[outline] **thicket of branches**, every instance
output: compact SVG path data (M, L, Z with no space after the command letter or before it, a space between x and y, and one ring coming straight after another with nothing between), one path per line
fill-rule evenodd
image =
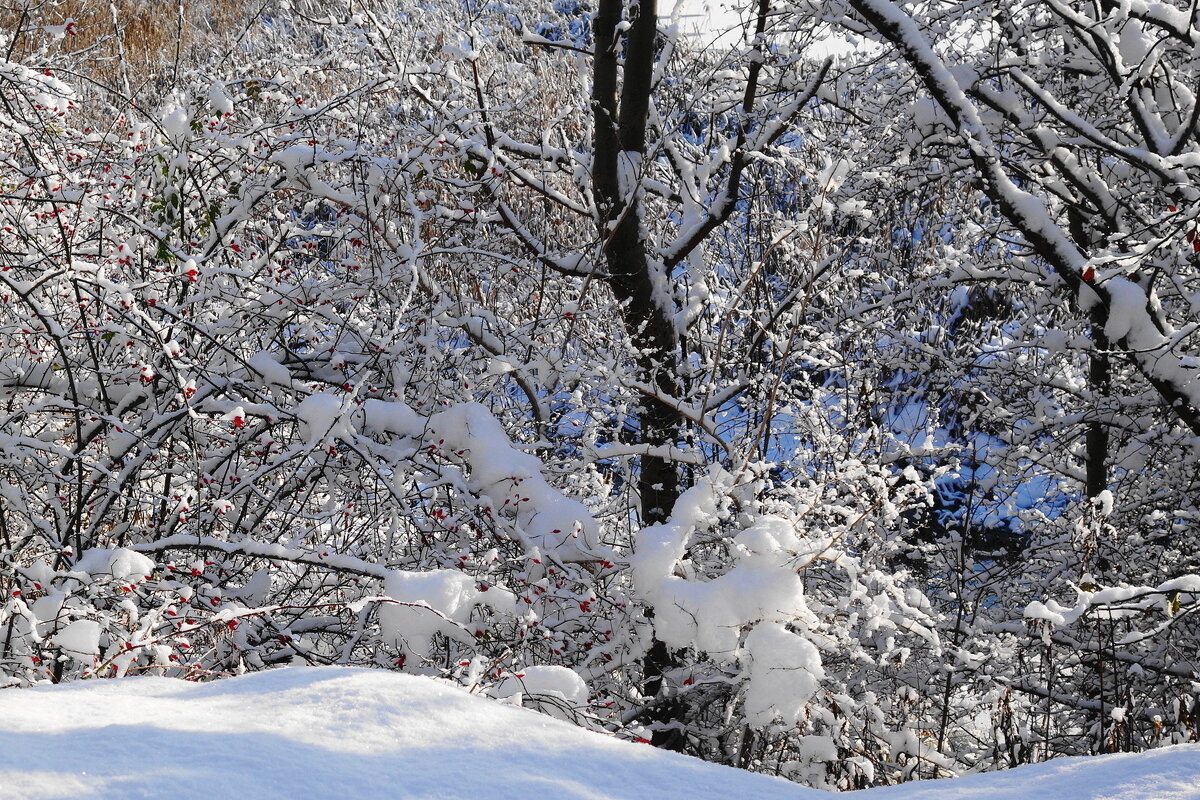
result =
M681 35L679 20L650 0L580 4L345 2L146 6L76 2L6 8L0 92L0 685L151 673L197 680L294 663L372 666L438 676L612 733L825 788L856 788L1084 753L1142 749L1200 737L1196 469L1200 398L1196 268L1200 21L1186 2L755 2L723 44Z

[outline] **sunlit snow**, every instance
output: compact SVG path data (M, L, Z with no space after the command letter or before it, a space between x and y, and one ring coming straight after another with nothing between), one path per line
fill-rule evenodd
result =
M91 798L380 798L610 800L705 800L818 800L832 795L773 778L722 767L588 731L525 709L474 696L461 688L423 678L381 671L329 668L290 668L200 684L152 676L0 691L0 800ZM1200 800L1200 745L1185 745L1138 754L1061 760L1005 772L851 793L856 800L1064 800Z

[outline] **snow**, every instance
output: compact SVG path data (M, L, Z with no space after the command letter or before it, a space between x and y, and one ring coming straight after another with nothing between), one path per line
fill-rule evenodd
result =
M1181 745L1135 754L1116 754L1090 758L1065 758L1002 772L873 789L841 795L849 800L1067 800L1194 800L1200 797L1200 745Z
M1120 54L1126 68L1135 69L1152 50L1155 42L1151 37L1147 35L1139 21L1130 19L1124 24L1117 38L1117 43Z
M743 22L741 12L735 7L710 0L678 0L672 8L668 3L667 8L671 14L671 20L683 34L705 40L718 41L730 38L730 34L740 35Z
M155 563L145 556L126 548L120 548L113 551L109 560L108 571L115 580L138 582L148 578L153 572Z
M536 549L559 561L595 561L616 559L611 550L600 543L598 523L582 503L561 493L543 477L541 460L516 448L502 426L486 407L476 403L456 405L425 418L403 402L368 399L356 417L365 434L423 438L423 447L432 453L438 451L462 457L470 468L470 485L498 515L515 520L515 532L530 553ZM352 439L353 432L339 400L334 395L311 395L295 410L303 425L302 435L331 429L336 438Z
M480 590L471 576L452 570L434 570L423 572L394 572L385 580L385 593L398 603L382 605L379 612L380 624L386 637L397 646L403 646L408 653L422 659L429 654L432 638L439 633L468 643L473 640L465 627L476 604L486 604L495 611L512 613L516 601L510 593L495 587L485 593Z
M234 106L232 101L226 92L223 82L216 82L211 85L208 91L208 100L215 111L222 114L231 114L234 110Z
M475 403L465 403L430 416L428 437L434 448L457 452L465 457L471 468L471 487L490 499L497 513L512 517L525 536L527 549L536 547L562 561L594 561L615 558L610 550L600 544L598 524L583 504L562 494L543 477L541 463L535 456L522 452L515 447L498 421L485 406ZM369 419L378 420L376 408L369 412Z
M145 556L128 548L120 548L113 550L102 548L85 550L75 565L73 574L84 576L89 580L95 575L104 574L110 575L114 580L138 583L150 576L154 569L154 562Z
M327 668L288 668L201 684L149 676L0 691L0 800L105 798L323 798L477 800L541 797L557 800L709 800L820 800L834 795L763 776L711 764L585 730L525 709L479 697L446 682L378 670ZM853 800L1097 800L1200 800L1200 745L1182 745L1139 754L1067 759L996 773L848 793Z
M344 406L341 399L329 392L319 392L307 396L294 410L299 426L300 437L310 446L320 443L332 444L333 440L353 441L355 434L344 414Z
M784 628L783 622L809 620L812 616L804 601L803 584L792 562L800 543L787 520L764 515L738 534L734 541L741 551L734 568L708 581L689 580L676 574L676 566L685 556L693 533L715 520L720 487L730 476L714 468L713 474L682 494L668 523L646 527L636 535L636 551L629 561L635 585L654 607L655 636L672 647L694 647L721 661L741 660L747 664L746 716L752 725L768 725L776 715L791 725L801 719L823 673L820 657L812 642Z
M268 384L275 384L285 387L290 387L292 382L290 371L269 353L264 351L260 351L251 357L247 362L249 366L262 376Z
M99 623L92 620L78 620L68 624L59 632L53 636L51 642L65 652L75 657L89 659L100 654L100 647L99 643L100 631Z
M82 683L0 693L0 799L109 797L402 798L552 798L561 799L746 797L766 800L818 796L778 779L746 774L586 731L536 713L473 696L461 689L428 679L379 671L297 668L250 675L205 685L152 677Z
M1140 318L1146 315L1146 295L1140 286L1124 278L1115 277L1108 280L1106 284L1111 300L1108 318L1105 327L1105 336L1112 341L1118 341L1130 334L1139 323L1143 324Z
M678 0L659 4L659 12L665 16L659 22L666 25L668 30L675 31L699 45L725 47L746 40L752 35L754 27L754 5L728 0ZM807 54L815 59L841 55L851 52L856 47L837 31L825 33L808 45ZM808 8L800 7L801 12L818 16L813 12L824 11L819 15L825 19L840 17L832 8L820 9L820 3L808 2Z
M413 437L419 436L424 426L424 419L406 404L399 402L391 402L373 399L367 399L363 405L364 421L364 430L369 433L389 433L399 436Z
M1055 601L1051 600L1048 605L1038 601L1032 601L1028 603L1024 611L1024 618L1030 620L1042 620L1058 626L1067 625L1067 615L1063 612L1070 612L1072 609L1065 609Z
M169 139L178 144L187 138L191 130L191 121L187 111L181 108L173 108L164 115L162 122L162 129Z
M528 667L513 675L507 677L489 691L490 695L497 698L508 698L520 695L546 696L552 699L557 699L571 708L581 708L586 705L588 697L588 688L583 679L574 671L566 667L551 665ZM555 706L548 703L544 710L552 713Z
M34 601L29 607L32 614L38 621L36 630L38 635L44 637L50 633L56 627L60 617L63 613L66 597L65 593L52 591Z
M790 632L780 624L763 622L756 625L746 638L745 649L750 655L749 679L745 700L745 714L749 725L765 727L777 716L790 724L803 720L805 706L818 687L818 681L825 678L819 654L811 642Z

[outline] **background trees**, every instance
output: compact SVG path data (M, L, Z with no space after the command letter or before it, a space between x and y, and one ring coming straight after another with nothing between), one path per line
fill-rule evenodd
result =
M1192 91L1178 88L1195 69L1187 41L1195 21L1181 7L1047 2L1006 8L982 6L946 14L922 4L853 2L849 26L892 45L921 87L914 95L919 138L942 153L981 194L995 220L1014 238L994 270L980 269L971 278L988 280L1005 295L1012 320L1001 341L978 352L1024 379L1014 386L997 385L986 415L1003 422L990 458L1001 473L1021 471L1026 482L1045 480L1025 551L1032 558L1018 575L1041 586L1059 581L1075 610L1060 617L1035 601L1024 610L1031 627L1074 627L1072 634L1042 631L1046 652L1027 655L1032 674L1011 682L1012 688L1031 694L1045 716L1011 748L1013 759L1059 748L1064 732L1053 730L1051 709L1061 703L1073 709L1068 726L1088 731L1086 747L1101 750L1158 740L1171 725L1190 725L1189 701L1163 673L1149 681L1122 666L1141 660L1120 645L1163 637L1159 644L1175 652L1158 663L1179 665L1173 629L1188 622L1166 598L1188 560L1157 547L1144 548L1146 534L1165 545L1163 523L1193 506L1192 453L1167 444L1190 438L1195 429L1191 310L1187 296L1194 265L1188 216L1178 211L1194 202L1188 155L1195 142ZM1140 609L1090 611L1099 585L1141 586L1118 591ZM1167 602L1149 633L1138 620L1158 601ZM950 31L971 31L973 39L935 48ZM1075 655L1051 652L1055 635L1075 649ZM1050 683L1073 688L1059 694Z
M1078 752L1147 746L1194 736L1191 545L1190 160L1189 23L1158 8L1081 9L1050 2L984 12L869 1L815 8L751 7L741 39L726 49L692 49L652 3L603 2L595 11L464 4L279 4L212 27L213 55L184 49L136 79L127 59L121 81L86 66L114 42L24 10L4 64L2 228L3 562L0 669L9 685L150 670L194 679L293 662L366 664L448 677L475 691L512 695L579 723L821 786L849 788ZM848 31L877 43L841 60L825 56ZM1073 19L1043 47L1030 33Z

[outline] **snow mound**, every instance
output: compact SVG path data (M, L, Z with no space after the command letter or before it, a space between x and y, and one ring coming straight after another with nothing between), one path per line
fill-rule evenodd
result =
M200 684L152 676L0 691L0 800L36 798L354 798L521 799L535 797L569 800L662 799L830 800L830 794L613 739L523 709L481 698L443 682L382 671L328 668L290 668ZM854 798L922 800L1039 800L1119 798L1123 800L1200 800L1200 746L1188 745L1139 754L1063 760L1001 773L852 793Z
M1191 744L1168 747L1136 754L1126 753L1101 756L1064 758L1005 771L857 791L834 796L854 800L1197 800L1200 796L1200 745Z
M550 800L749 798L765 800L803 800L828 796L778 779L740 772L586 731L535 712L469 694L464 689L430 679L382 671L329 668L288 668L201 684L156 677L139 677L0 691L0 800L67 798L253 798L260 800L320 798L475 800L543 798Z

